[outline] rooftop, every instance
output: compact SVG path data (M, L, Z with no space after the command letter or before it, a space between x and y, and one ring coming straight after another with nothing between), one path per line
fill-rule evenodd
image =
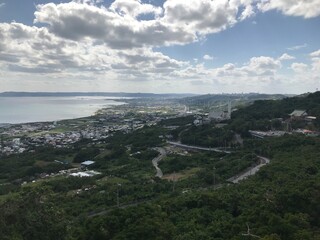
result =
M96 162L88 160L83 162L82 161L81 165L86 165L87 166L91 165L95 163Z
M307 115L306 110L295 110L290 114L289 115L291 116L298 117L302 116Z

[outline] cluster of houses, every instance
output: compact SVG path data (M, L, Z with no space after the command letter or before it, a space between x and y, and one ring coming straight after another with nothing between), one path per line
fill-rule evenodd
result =
M67 147L84 138L88 138L96 140L100 140L108 137L108 133L100 131L96 129L93 131L72 131L61 133L46 133L42 135L34 135L30 134L28 137L24 137L12 138L1 142L0 147L0 153L7 155L18 153L22 153L26 151L35 147L43 146L47 145L59 148Z
M197 115L195 116L196 118L193 123L195 126L199 126L211 123L212 122L220 123L221 122L231 119L231 113L232 111L231 106L231 102L229 101L227 105L227 110L223 111L211 111L207 114L201 115Z
M1 154L9 155L15 153L22 153L26 151L28 147L28 145L23 142L22 142L20 138L15 138L10 141L6 141L6 142L3 141L0 145L0 154L3 153Z
M8 155L27 151L36 147L48 145L58 148L68 147L73 144L82 139L90 139L97 142L112 136L113 132L120 131L126 133L142 128L145 126L151 126L166 118L166 114L162 112L160 107L153 108L149 107L149 111L144 111L145 108L138 107L133 109L107 109L105 113L96 118L92 119L84 120L84 124L78 124L77 121L68 123L54 122L34 123L10 125L0 127L0 131L1 135L6 136L6 140L0 142L0 154ZM73 129L68 131L60 132L55 130L61 126Z
M61 170L59 172L55 173L44 173L36 174L36 176L30 178L30 182L34 183L38 181L38 180L56 177L59 176L63 176L78 177L82 178L83 177L93 177L102 174L99 172L91 169L95 166L95 161L88 160L83 162L82 162L79 167ZM54 161L62 164L66 164L66 162L58 161L56 160ZM24 185L28 183L29 182L25 181L20 185Z

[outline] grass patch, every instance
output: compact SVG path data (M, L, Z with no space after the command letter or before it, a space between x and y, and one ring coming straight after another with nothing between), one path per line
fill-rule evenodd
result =
M97 184L102 185L107 183L110 184L122 184L131 182L127 180L122 178L116 177L111 177L105 176L107 177L102 178L98 180L97 179Z
M176 172L178 173L173 173L167 174L163 176L163 179L171 181L176 180L181 180L186 179L194 175L202 169L198 167L193 167L195 168L186 169L182 171Z
M105 157L110 155L112 152L113 151L106 149L108 150L105 150L96 156L95 159L101 159L105 158Z

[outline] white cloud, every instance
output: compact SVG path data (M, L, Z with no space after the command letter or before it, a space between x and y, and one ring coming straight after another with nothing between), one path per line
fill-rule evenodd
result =
M145 4L140 2L142 1L138 0L134 0L130 1L126 0L116 0L111 4L110 9L112 10L119 13L121 15L129 15L135 18L141 15L146 14L155 14L153 15L157 17L159 16L163 13L163 9L161 7L157 7L150 4Z
M96 5L100 4L104 2L104 0L71 0L74 2L82 4L95 5Z
M5 6L5 3L0 3L0 8Z
M277 71L282 68L280 62L276 59L264 56L250 58L249 62L237 67L234 63L228 63L220 67L208 69L202 64L198 64L194 66L188 66L185 68L178 71L174 71L171 75L171 78L182 81L193 80L192 86L196 86L195 81L199 81L199 83L206 83L206 89L203 85L203 92L211 86L214 82L215 86L219 85L220 90L231 91L263 91L263 88L270 85L275 86L274 81L279 78Z
M252 5L248 4L248 6L247 4L243 12L241 13L240 20L244 20L255 15L254 7Z
M137 48L147 46L159 46L176 44L180 45L196 41L197 37L195 32L190 31L183 27L158 19L154 19L147 21L138 20L134 16L142 12L146 12L144 5L137 1L134 3L139 5L141 9L131 9L126 5L118 3L128 14L122 14L116 10L117 4L109 9L103 7L99 7L86 4L81 4L73 2L57 4L51 3L43 5L38 5L35 14L35 23L45 23L49 25L49 31L63 38L79 41L90 39L107 45L112 48L121 49L129 49L135 47Z
M238 11L238 7L225 0L218 1L202 0L191 0L187 1L183 0L168 0L163 4L164 10L164 21L172 23L177 26L181 26L187 29L192 32L195 32L202 35L218 32L225 29L230 26L234 25L237 21L236 19Z
M242 67L241 70L246 72L251 75L273 75L277 69L281 68L281 62L273 58L264 56L259 56L261 57L255 57L251 58L247 66Z
M57 4L50 3L37 6L34 23L47 23L49 31L63 38L79 41L90 39L107 45L112 48L123 49L177 45L183 45L203 39L206 35L219 32L233 26L238 22L248 18L255 14L256 6L256 1L250 0L221 0L217 1L205 0L168 0L164 2L163 7L155 6L151 4L143 3L139 0L115 0L108 8L94 4L97 1L89 0L83 0ZM265 12L267 6L274 4L273 1L263 1L258 7ZM148 14L148 20L140 20L138 16ZM306 46L305 45L288 48L291 50L295 50Z
M320 49L311 53L310 54L311 57L320 57Z
M308 69L308 65L304 63L298 63L296 62L291 64L291 68L294 72L299 73L303 73Z
M286 15L295 16L300 16L306 18L311 18L315 17L320 16L320 1L318 0L304 0L306 1L298 0L260 0L262 1L258 3L258 8L263 12L275 9L280 11Z
M8 72L13 72L36 73L44 75L49 75L58 78L63 78L65 74L72 73L76 73L80 76L89 75L95 80L99 74L103 74L108 78L121 80L122 79L147 80L160 79L168 75L169 73L180 69L187 65L188 63L180 61L170 58L159 52L155 52L150 48L138 48L123 50L112 49L103 44L95 44L91 41L76 42L71 40L60 38L51 33L45 28L30 27L19 23L0 23L0 37L2 40L0 43L0 70L3 69Z
M6 75L6 86L19 86L19 79L26 79L28 87L36 89L38 85L45 90L49 86L62 86L69 90L76 86L85 90L85 84L94 84L105 89L135 91L153 91L208 92L211 85L219 88L218 92L243 91L276 91L285 87L284 80L291 84L298 89L303 89L307 86L312 86L319 81L320 71L320 50L311 53L312 60L311 64L295 63L291 65L293 76L288 79L280 74L281 61L294 59L294 57L286 53L278 58L263 56L253 57L246 63L238 64L228 63L216 68L208 68L203 64L199 64L200 58L189 62L179 61L154 50L158 46L185 45L205 38L207 34L215 33L231 27L235 24L254 15L257 9L255 0L219 0L215 1L205 0L169 0L161 7L157 7L138 0L127 1L123 0L116 0L109 7L105 7L100 0L75 0L68 3L38 5L35 15L35 23L39 23L43 27L29 26L18 23L0 23L0 74ZM305 48L307 44L288 48L294 50ZM213 60L212 56L206 54L202 58L206 60ZM1 79L1 91L5 82ZM137 81L144 81L143 84L136 84ZM125 84L118 83L125 80ZM145 20L143 15L147 16Z
M313 58L312 65L312 70L317 73L318 73L319 76L320 72L320 57L316 58ZM319 82L320 84L320 79Z
M286 53L283 54L283 55L279 57L279 59L280 61L291 60L295 59L295 57L290 55Z
M303 48L307 48L305 47L309 46L305 43L301 45L291 46L293 47L288 47L287 50L293 51L298 50Z
M203 56L203 59L206 60L211 60L215 59L211 56L206 54L206 55Z
M140 0L116 0L107 8L93 3L96 1L88 0L83 0L57 4L50 3L37 6L34 23L47 23L49 31L60 37L77 41L89 39L104 43L113 48L122 49L138 48L148 46L152 47L157 46L182 45L201 40L205 35L221 31L236 24L237 22L249 17L253 14L253 8L250 1L246 0L222 0L218 1L204 0L166 0L162 7L158 7L151 4L142 3ZM139 16L148 14L148 20L140 20Z

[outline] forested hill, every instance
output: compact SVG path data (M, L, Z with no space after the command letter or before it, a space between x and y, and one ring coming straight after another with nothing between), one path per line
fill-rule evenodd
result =
M316 92L310 94L282 99L283 100L259 100L248 106L243 108L240 108L232 113L232 118L229 127L233 130L244 135L248 135L248 130L260 130L265 131L273 129L278 130L287 130L283 123L289 118L289 114L296 110L302 110L306 111L308 115L316 117L312 124L306 126L305 122L298 120L291 122L293 128L303 128L307 127L313 130L320 131L320 92Z
M306 110L309 115L315 116L320 118L320 91L313 93L311 93L305 96L299 96L287 98L280 100L257 100L251 105L245 108L240 109L232 114L232 118L241 118L245 120L256 119L254 120L264 119L283 118L287 118L290 113L297 109L302 110Z
M260 142L260 146L251 147L257 150L267 149L272 156L272 163L260 170L257 175L237 185L230 186L213 191L202 189L181 194L177 193L156 202L111 212L106 215L86 220L83 239L157 239L192 240L196 239L203 240L241 240L252 239L275 240L320 240L320 155L319 151L320 145L320 139L292 136L287 137ZM250 142L251 146L258 144Z

